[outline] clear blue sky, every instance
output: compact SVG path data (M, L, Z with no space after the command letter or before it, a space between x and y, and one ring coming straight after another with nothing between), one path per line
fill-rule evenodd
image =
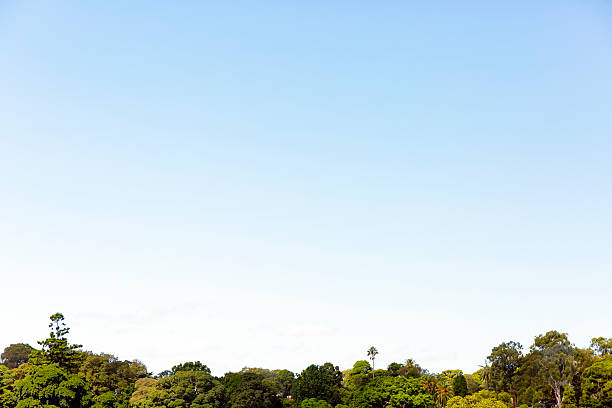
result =
M247 365L300 370L312 363L333 362L346 369L372 345L378 346L380 366L410 357L433 371L459 368L471 373L501 341L518 340L528 347L535 335L551 329L566 331L577 345L586 346L592 336L612 336L612 6L606 1L478 2L222 2L14 2L0 3L0 265L3 306L0 346L45 338L47 317L58 310L65 314L74 340L89 349L142 360L157 372L183 360L202 360L217 374Z

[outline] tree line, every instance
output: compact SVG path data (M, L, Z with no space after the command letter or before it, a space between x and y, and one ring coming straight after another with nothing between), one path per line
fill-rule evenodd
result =
M446 370L440 373L431 373L412 359L392 363L385 369L373 369L378 350L373 346L366 350L367 359L357 361L351 369L342 371L332 363L312 364L298 374L285 369L244 368L217 378L206 365L198 361L181 363L156 375L148 371L141 361L122 361L111 355L83 351L82 346L68 342L69 329L61 312L50 316L49 337L38 342L38 349L22 343L9 345L0 356L0 408L288 408L612 408L612 338L594 337L589 348L583 349L572 344L565 333L551 331L535 337L533 344L525 351L520 343L511 341L493 347L480 369L473 373L464 373L460 370Z

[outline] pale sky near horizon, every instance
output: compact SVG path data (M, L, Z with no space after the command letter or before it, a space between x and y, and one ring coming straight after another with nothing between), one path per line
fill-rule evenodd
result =
M584 348L593 336L612 336L612 6L606 1L478 2L179 2L12 2L0 2L0 266L1 312L0 349L14 342L34 343L46 337L48 316L61 310L72 330L70 339L91 350L144 361L152 372L164 370L179 362L201 360L217 375L246 366L301 370L310 364L330 361L346 370L373 345L379 349L378 367L412 358L429 370L458 369L473 373L496 344L515 339L528 348L534 336L552 329L568 332L572 341Z

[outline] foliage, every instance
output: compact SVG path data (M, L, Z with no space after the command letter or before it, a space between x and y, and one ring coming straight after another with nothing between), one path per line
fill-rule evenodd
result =
M485 390L479 392L465 397L457 396L450 399L447 403L446 408L508 408L508 402L500 398L497 393Z
M346 387L350 390L356 389L361 387L367 383L371 378L369 374L372 372L372 368L369 363L365 360L360 360L355 362L353 367L345 376L345 381Z
M571 385L569 385L564 388L563 393L562 404L562 408L577 408L575 391Z
M490 383L496 391L504 391L510 393L515 407L518 399L517 392L518 373L522 360L522 344L512 341L502 343L498 346L493 348L487 359L491 364Z
M0 362L10 369L14 369L22 364L27 363L29 359L29 356L33 348L27 344L21 343L12 344L5 348L3 352L0 357Z
M467 382L465 377L462 373L458 375L453 379L453 394L456 396L461 396L463 397L467 395L468 391Z
M207 366L203 364L199 361L194 362L189 362L181 363L172 367L171 374L175 374L180 371L199 371L204 372L211 375L211 370Z
M137 379L145 377L148 375L146 368L140 361L121 361L109 354L100 354L86 353L86 357L78 372L86 379L90 386L91 393L94 397L95 406L106 407L118 406L123 407L128 407L130 397L134 390L134 384Z
M309 398L313 398L325 401L333 405L340 403L340 390L342 379L342 374L337 366L330 363L326 363L321 366L315 365L311 365L301 372L297 377L294 384L293 395L295 399L299 402Z
M282 404L271 386L264 381L264 377L260 374L252 373L242 373L230 374L227 378L229 386L227 390L229 394L229 402L228 406L231 408L280 408Z
M300 407L301 408L332 408L332 406L327 402L322 400L318 400L314 398L309 398L311 399L306 399L301 402Z
M83 346L76 344L70 345L66 337L70 330L64 323L64 316L60 313L56 313L51 316L49 326L51 331L47 339L37 342L42 346L42 350L33 350L30 356L30 362L35 365L56 364L61 368L73 373L76 373L85 358L84 354L77 351Z
M597 408L612 407L612 355L607 355L604 359L595 363L584 371L582 375L582 384L581 388L582 394L580 400L580 406L587 408Z
M596 355L604 356L612 354L612 338L597 337L592 339L590 348L593 350Z
M29 368L27 376L24 379L17 382L14 391L17 402L16 408L28 408L39 407L54 408L58 407L67 408L83 408L91 406L91 401L87 384L83 377L69 372L55 363L51 364L39 365L34 365Z
M424 387L424 380L420 379L412 378L388 376L379 376L372 380L362 387L351 394L349 404L350 408L382 408L389 405L393 408L423 408L431 406L434 402L433 397L428 393Z
M5 366L0 365L0 407L11 407L15 405L16 401L16 397L12 391L14 383L14 376L12 370Z
M438 374L430 374L410 358L403 363L391 363L386 370L372 370L377 350L368 350L371 363L366 360L356 361L352 368L343 372L331 363L309 366L296 376L291 371L249 367L219 378L213 376L209 367L199 361L180 363L152 378L143 363L136 361L123 361L112 355L103 353L82 352L79 345L70 344L67 338L70 329L65 326L63 314L51 315L51 333L47 339L39 342L42 350L35 350L23 343L12 344L4 349L0 366L0 408L285 408L508 408L521 404L519 408L612 408L612 360L610 339L602 337L594 338L589 348L576 348L563 332L551 331L536 337L528 353L523 355L520 344L513 342L502 343L492 349L484 366L472 374L465 374L460 370L446 370Z
M404 364L394 362L389 364L387 370L387 374L394 376L419 377L427 372L422 368L412 359L406 359Z
M468 388L468 394L472 394L477 392L483 389L483 382L480 376L476 373L472 374L465 374L464 376L466 380L467 390Z
M539 374L541 379L550 387L557 407L561 408L562 398L562 387L570 385L572 379L576 372L573 359L574 355L574 349L567 337L567 333L560 333L556 331L550 331L543 335L537 336L531 348L532 352L539 357Z
M134 385L134 391L129 401L130 405L138 407L144 407L151 406L149 402L150 398L148 397L156 391L156 385L158 381L152 378L141 378L136 381Z
M295 380L295 374L289 370L284 369L280 370L273 370L274 377L270 380L271 384L277 395L277 396L285 398L290 397Z

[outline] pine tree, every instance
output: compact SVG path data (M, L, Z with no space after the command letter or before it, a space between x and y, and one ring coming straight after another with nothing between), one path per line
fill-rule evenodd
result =
M454 396L459 396L463 397L467 395L468 392L467 383L465 376L461 373L457 375L456 375L453 380L453 392Z
M60 313L55 313L50 317L51 321L49 324L51 331L47 339L37 342L42 346L41 350L34 350L31 355L30 362L35 365L55 364L69 372L73 373L77 372L84 359L84 355L77 350L83 346L78 344L69 344L66 336L70 330L64 322L64 316Z

